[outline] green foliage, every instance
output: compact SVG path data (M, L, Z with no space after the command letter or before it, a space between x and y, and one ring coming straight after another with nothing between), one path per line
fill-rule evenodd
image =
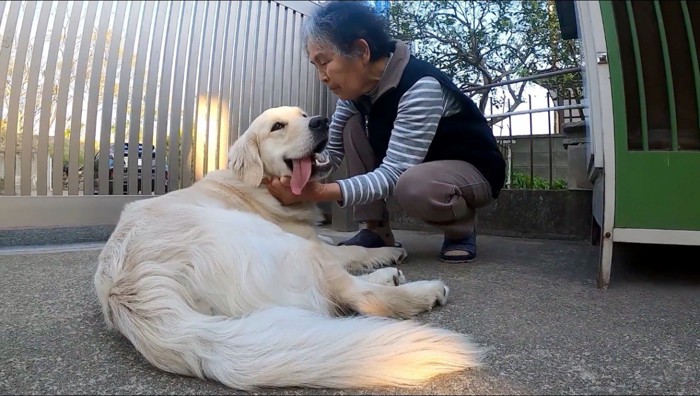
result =
M416 55L432 63L452 77L456 84L464 90L488 84L516 79L534 74L580 66L580 52L578 42L574 40L562 40L553 0L471 1L441 0L437 1L392 1L389 16L390 31L394 37L414 44L413 49ZM506 112L521 104L525 84L512 84L502 88L472 91L470 95L475 99L483 112L490 97L496 92L501 99L495 107L507 107ZM557 76L536 83L558 92L571 89L575 94L581 94L582 76L578 73ZM510 102L508 107L502 98L507 95Z
M575 40L562 40L555 7L553 0L540 0L538 1L523 1L524 17L523 21L529 26L528 35L536 39L536 43L544 57L542 64L543 69L537 69L527 70L531 74L547 71L552 71L580 66L581 62L579 42ZM582 89L582 73L577 73L560 75L537 81L540 85L556 92L564 92L569 89L574 97L579 97L583 94Z
M514 172L511 176L511 182L510 189L525 189L548 190L559 190L567 188L567 181L564 179L553 179L551 187L549 180L538 176L530 177L531 175L520 172Z

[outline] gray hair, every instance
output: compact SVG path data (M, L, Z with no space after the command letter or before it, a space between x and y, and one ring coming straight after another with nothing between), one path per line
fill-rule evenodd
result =
M370 49L370 60L374 61L384 56L388 56L391 51L392 41L387 31L385 20L362 2L350 1L331 1L305 20L301 33L302 42L305 48L310 42L333 50L344 57L358 57L361 53L355 48L355 42L360 39L366 40Z
M305 47L312 43L321 47L333 50L335 52L340 55L347 57L352 57L355 55L352 51L346 52L342 52L338 45L331 40L331 33L328 28L333 23L331 18L327 15L315 15L305 18L301 31L301 38L303 46Z

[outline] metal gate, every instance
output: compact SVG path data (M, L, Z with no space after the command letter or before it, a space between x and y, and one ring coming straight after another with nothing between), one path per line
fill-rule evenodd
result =
M225 165L228 147L265 108L283 105L299 105L311 113L328 115L334 103L332 95L318 80L300 45L300 28L305 16L317 6L314 2L256 1L128 1L0 1L0 74L8 78L0 80L0 228L112 224L125 202L189 186L209 171Z

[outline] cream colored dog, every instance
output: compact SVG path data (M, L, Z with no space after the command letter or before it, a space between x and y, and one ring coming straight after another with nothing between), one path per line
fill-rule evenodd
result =
M376 386L412 386L439 374L461 370L479 364L481 352L461 334L397 318L409 318L447 300L448 288L440 281L407 282L396 268L383 268L362 276L353 276L348 270L372 269L400 262L406 253L398 248L367 249L354 246L332 246L319 240L314 226L320 215L314 204L283 206L260 184L264 176L291 176L293 189L299 189L312 178L323 177L331 167L319 154L327 142L328 121L321 117L308 118L299 107L281 107L264 111L230 149L229 169L212 172L190 187L126 205L115 229L99 257L94 283L107 325L123 334L150 363L167 372L216 380L231 387L248 390L261 386L294 386L348 388ZM360 313L350 317L337 317L350 313Z

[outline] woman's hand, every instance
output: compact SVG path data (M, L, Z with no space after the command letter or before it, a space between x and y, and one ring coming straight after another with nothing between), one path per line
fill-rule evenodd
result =
M267 186L268 191L272 195L285 206L305 202L341 201L343 199L340 187L336 182L326 184L316 181L309 181L304 187L300 195L295 195L291 190L290 183L291 179L288 175L281 178L277 177L272 177L263 179L263 184Z
M313 181L309 181L304 187L300 195L296 195L291 191L290 182L291 178L287 176L281 177L283 178L273 177L263 180L263 184L267 186L268 192L284 205L291 205L303 202L314 201L314 192L318 190L320 183Z

